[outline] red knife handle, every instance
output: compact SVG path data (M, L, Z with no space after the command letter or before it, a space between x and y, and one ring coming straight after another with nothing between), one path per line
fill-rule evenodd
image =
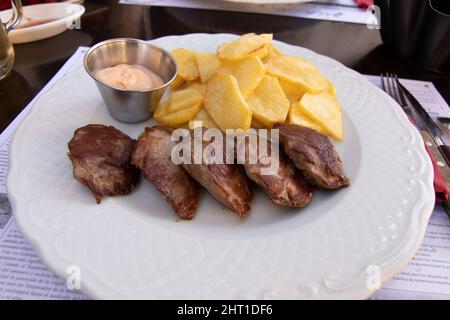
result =
M450 191L450 166L446 162L446 160L443 155L444 151L438 151L439 147L434 140L430 134L427 130L420 130L420 132L424 141L428 147L438 166L440 170L444 177L445 183ZM450 200L442 203L444 209L450 218ZM450 151L450 147L447 147L447 152ZM446 147L445 145L440 147Z

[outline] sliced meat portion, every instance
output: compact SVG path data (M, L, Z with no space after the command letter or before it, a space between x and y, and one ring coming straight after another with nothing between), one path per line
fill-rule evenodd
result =
M284 146L285 151L298 169L302 171L303 175L310 181L318 186L328 189L336 189L349 186L349 180L345 175L343 171L343 165L341 160L334 147L328 137L311 129L299 126L291 125L278 125L280 141Z
M130 164L131 154L136 141L112 126L91 124L75 130L73 137L68 144L69 151L68 155L73 165L73 175L75 179L90 189L99 204L103 196L107 196L122 195L130 193L138 183L139 179L139 170Z
M254 134L253 138L248 136L244 138L245 145L238 145L237 150L245 155L245 161L243 164L246 173L249 178L259 185L274 203L282 206L293 207L305 207L310 201L312 197L313 191L310 185L305 182L282 152L277 144L273 144L263 137Z
M171 150L177 143L171 140L172 129L161 126L154 126L150 128L148 126L143 133L139 136L135 149L132 156L132 163L140 168L145 178L152 183L179 216L184 219L193 219L198 205L199 193L199 187L195 180L190 177L182 167L173 163L171 159Z
M244 173L239 168L237 165L225 163L225 152L223 152L223 156L220 160L217 154L212 156L211 161L207 164L203 160L201 164L194 164L194 148L191 147L192 164L183 163L182 165L191 176L200 183L203 187L209 191L211 195L228 208L232 210L242 217L251 209L250 204L253 198L253 192ZM197 145L203 146L203 152L212 142L200 141ZM192 146L196 145L193 134L191 134L192 140ZM216 148L222 148L220 143Z

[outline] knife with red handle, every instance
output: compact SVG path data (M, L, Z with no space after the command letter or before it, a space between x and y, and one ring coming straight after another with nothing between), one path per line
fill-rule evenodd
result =
M431 153L437 162L437 164L444 177L445 183L448 189L450 189L450 147L445 144L442 131L416 99L397 79L395 79L400 91L400 99L406 112L418 126L420 132ZM442 194L441 204L450 218L450 201L447 193L444 198ZM435 181L436 179L436 171L435 173ZM436 187L436 180L435 182L435 189Z
M450 146L445 145L442 131L412 94L400 83L400 81L396 80L400 90L403 95L405 99L405 103L413 110L413 119L416 123L421 121L425 127L432 137L436 144L438 150L442 156L447 165L450 166ZM420 119L416 119L417 115Z

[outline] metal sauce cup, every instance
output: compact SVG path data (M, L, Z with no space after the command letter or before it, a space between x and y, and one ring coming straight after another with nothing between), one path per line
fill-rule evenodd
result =
M94 46L86 53L83 61L85 70L94 79L102 97L111 115L117 120L128 123L135 123L144 121L150 118L153 114L167 88L174 79L177 73L177 66L173 57L165 50L141 40L126 38L119 38L104 41L99 43ZM98 70L118 65L119 64L136 64L146 67L158 75L165 83L161 86L148 91L134 91L118 89L107 85L99 81L95 77L95 72Z

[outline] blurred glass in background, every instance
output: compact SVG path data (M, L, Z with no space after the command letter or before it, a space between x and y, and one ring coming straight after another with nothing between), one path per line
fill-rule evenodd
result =
M375 4L380 7L381 15L381 34L384 44L390 48L398 55L408 61L422 68L439 72L450 73L450 0L375 0Z

